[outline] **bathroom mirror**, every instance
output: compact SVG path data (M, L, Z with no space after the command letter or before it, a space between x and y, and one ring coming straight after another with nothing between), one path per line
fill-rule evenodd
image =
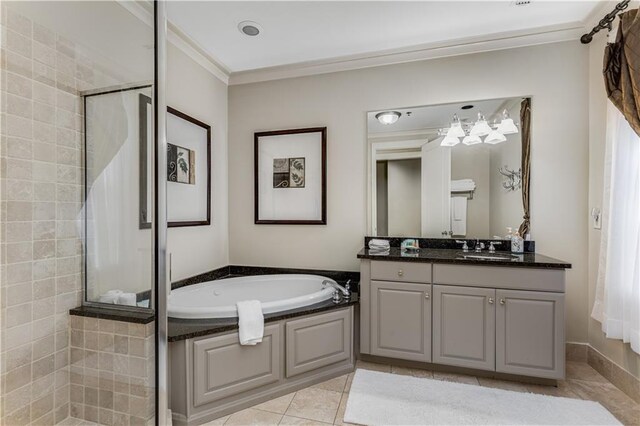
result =
M509 228L528 232L528 200L530 121L531 113L530 98L517 97L368 112L368 149L369 215L371 235L380 236L439 238L505 238Z

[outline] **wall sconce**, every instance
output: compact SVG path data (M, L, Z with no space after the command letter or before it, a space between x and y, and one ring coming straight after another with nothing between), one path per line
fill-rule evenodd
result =
M522 172L520 167L517 171L508 169L506 165L503 167L499 168L498 172L506 178L502 184L505 189L509 192L519 190L521 187Z

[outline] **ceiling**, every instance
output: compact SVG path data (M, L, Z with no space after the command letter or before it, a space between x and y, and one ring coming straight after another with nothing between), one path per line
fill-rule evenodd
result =
M500 118L500 114L505 108L511 110L516 106L519 106L520 98L503 98L490 100L475 101L410 108L394 109L402 114L396 123L389 125L382 124L374 117L379 111L368 112L367 122L369 134L377 134L429 130L436 135L439 128L449 127L454 114L457 114L461 121L470 123L476 121L478 112L482 112L489 122ZM474 105L471 109L461 109L466 105Z
M377 52L389 51L427 44L459 40L469 43L475 38L495 35L496 39L581 27L601 5L603 1L553 1L533 0L526 6L516 6L514 1L286 1L173 1L168 3L168 19L174 24L230 73L316 61L338 60L355 55L373 55ZM259 23L263 30L257 38L244 35L236 28L239 22L249 20Z

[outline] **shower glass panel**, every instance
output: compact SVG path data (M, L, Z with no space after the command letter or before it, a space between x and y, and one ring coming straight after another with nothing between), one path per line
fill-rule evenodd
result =
M89 94L84 97L85 119L86 173L86 210L85 233L86 301L133 307L149 308L153 283L153 254L154 158L152 88L149 84L118 88Z

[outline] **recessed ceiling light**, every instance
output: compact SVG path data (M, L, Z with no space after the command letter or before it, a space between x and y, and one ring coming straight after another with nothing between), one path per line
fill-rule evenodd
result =
M243 21L238 24L239 31L245 35L253 37L256 36L262 32L262 27L258 23L251 21Z
M465 105L461 107L462 110L466 110L471 109L475 106L470 104L469 105Z
M381 124L388 125L393 124L398 121L399 117L403 114L397 111L385 111L376 114L375 117Z

